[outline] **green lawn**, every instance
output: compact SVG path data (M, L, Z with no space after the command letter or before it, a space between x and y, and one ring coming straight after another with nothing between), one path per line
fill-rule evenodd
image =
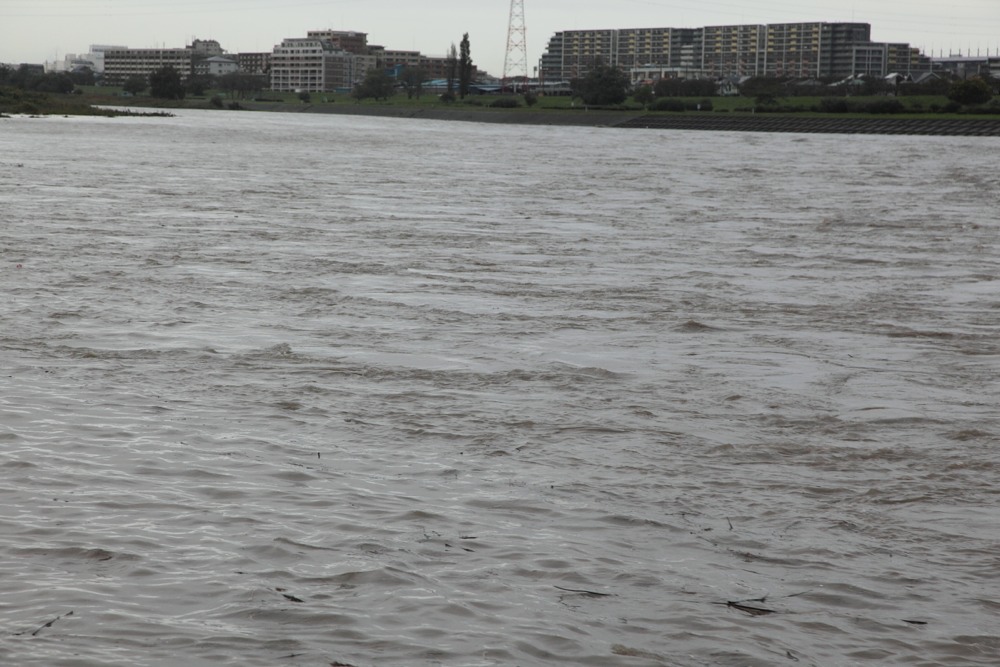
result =
M518 109L491 109L490 104L500 98L489 95L472 95L463 100L443 103L435 93L425 93L419 97L409 98L402 92L387 100L365 100L360 103L346 93L310 93L309 102L303 102L298 94L265 91L258 97L264 100L290 105L357 105L408 108L427 108L478 109L516 113L528 110L552 111L582 109L582 102L567 96L541 96L532 108L525 105L523 96L510 96L522 103ZM109 106L176 108L215 108L211 100L217 96L221 99L223 110L231 104L245 102L220 90L208 90L203 96L191 96L181 101L170 101L153 98L146 93L135 96L126 96L120 88L110 87L84 86L81 94L50 95L54 104L63 109L67 105L91 104ZM919 96L892 98L880 96L854 96L847 99L855 105L897 99L907 110L905 118L988 118L1000 121L1000 115L975 115L932 112L949 104L945 96ZM787 109L767 113L789 113L814 115L824 97L802 96L775 99L774 104ZM746 97L710 97L713 113L736 113L753 112L756 100ZM644 107L631 99L617 108L635 113L644 111ZM674 98L687 104L696 105L707 98ZM823 114L837 117L874 115L865 113ZM681 112L661 111L652 113L676 114ZM682 113L702 114L706 111L687 111ZM892 117L892 114L882 114L877 117Z

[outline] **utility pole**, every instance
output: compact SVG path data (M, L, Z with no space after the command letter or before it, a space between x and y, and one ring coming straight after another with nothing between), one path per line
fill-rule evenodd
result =
M526 41L526 32L524 12L524 0L511 0L507 42L501 85L502 91L506 86L511 76L523 76L526 83L528 76Z

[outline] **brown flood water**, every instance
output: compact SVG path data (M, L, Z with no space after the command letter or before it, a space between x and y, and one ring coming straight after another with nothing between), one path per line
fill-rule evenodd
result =
M998 139L741 134L502 126L352 117L184 112L174 118L0 120L0 664L16 666L535 666L997 665L1000 652L1000 245Z

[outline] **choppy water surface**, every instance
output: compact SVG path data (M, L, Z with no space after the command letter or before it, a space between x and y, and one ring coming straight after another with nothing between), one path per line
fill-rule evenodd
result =
M1000 452L1000 282L998 141L981 139L728 134L498 126L359 118L185 112L175 118L0 120L0 665L355 665L996 665L1000 652Z

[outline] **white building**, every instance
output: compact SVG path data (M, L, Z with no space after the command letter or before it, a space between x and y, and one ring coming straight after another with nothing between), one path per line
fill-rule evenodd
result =
M194 73L198 75L219 76L238 71L239 67L238 63L233 59L222 56L212 56L212 57L196 60L193 65Z
M105 51L129 48L125 46L103 45L91 45L88 53L80 54L66 54L63 60L45 61L45 72L55 72L74 71L86 67L90 69L97 74L103 73L105 68Z

